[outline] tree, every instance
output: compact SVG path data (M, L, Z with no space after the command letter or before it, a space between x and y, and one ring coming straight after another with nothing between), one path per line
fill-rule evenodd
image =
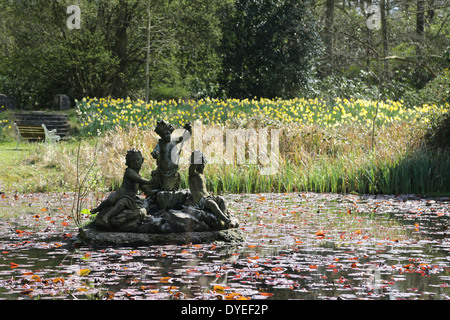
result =
M13 39L13 44L7 54L0 58L0 64L5 61L9 68L0 70L0 74L7 79L6 90L15 95L21 108L45 108L51 105L52 97L58 93L65 93L74 98L80 98L86 96L121 96L127 93L127 77L132 74L135 65L141 63L137 58L139 51L139 34L130 33L133 23L137 22L140 14L138 7L139 1L124 0L110 1L100 0L93 2L85 0L79 2L82 14L81 29L68 30L66 23L68 18L65 1L55 0L38 0L9 2L8 7L10 15L6 17L6 24L10 27L7 35Z
M334 14L335 0L326 0L325 5L325 27L324 38L325 52L326 52L325 56L327 61L324 63L328 66L327 69L328 73L332 73L333 71L334 60L333 53L333 39L334 31L333 33L334 18Z
M387 57L388 53L388 38L387 15L389 10L387 6L386 0L381 0L380 4L381 6L380 11L381 9L381 22L382 44L382 55L383 57ZM384 59L383 65L384 64L383 76L382 77L385 81L388 80L389 75L389 71L388 60Z
M266 1L250 0L237 0L234 6L230 6L224 24L224 40L222 49L224 54L222 84L228 95L241 98L258 97L265 97L269 98L280 97L286 98L297 96L301 88L307 84L310 75L317 62L318 54L320 50L320 40L310 10L310 1L286 0L270 0Z

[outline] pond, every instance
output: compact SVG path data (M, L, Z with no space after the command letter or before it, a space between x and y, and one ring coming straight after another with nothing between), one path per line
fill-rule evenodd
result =
M0 300L63 299L80 300L95 299L127 300L174 299L226 300L263 299L273 300L298 299L319 300L342 299L346 300L365 299L383 300L390 299L425 299L446 300L450 299L450 244L449 237L450 198L430 198L412 195L379 195L375 196L307 193L225 195L230 209L234 211L246 235L246 241L238 244L215 243L202 245L131 247L93 247L84 245L77 240L77 227L68 214L74 198L69 194L53 194L1 195L0 203ZM103 196L93 194L89 200L93 203Z

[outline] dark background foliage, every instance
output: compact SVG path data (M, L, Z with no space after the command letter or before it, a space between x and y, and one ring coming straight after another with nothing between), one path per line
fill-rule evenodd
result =
M66 22L70 15L66 11L71 2L63 0L40 0L24 1L0 0L0 93L14 96L20 109L43 109L51 107L52 96L63 92L75 100L87 96L103 97L107 96L149 99L177 99L211 97L251 98L255 97L288 98L303 96L331 99L337 96L373 99L402 99L409 105L448 102L450 96L448 87L450 60L450 2L443 0L161 0L75 0L81 11L81 29L68 30ZM367 19L377 20L379 28L368 28ZM370 5L375 5L379 12L372 15L365 12Z

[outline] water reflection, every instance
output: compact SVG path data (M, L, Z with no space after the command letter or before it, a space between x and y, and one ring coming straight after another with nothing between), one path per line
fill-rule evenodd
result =
M1 220L0 257L0 299L7 299L201 299L449 299L448 285L450 278L448 228L449 207L446 201L429 202L385 196L363 197L344 195L304 193L300 194L229 195L230 207L239 217L247 238L245 242L238 244L207 244L201 245L104 248L76 247L76 230L62 226L61 220L31 219L32 215L19 219Z

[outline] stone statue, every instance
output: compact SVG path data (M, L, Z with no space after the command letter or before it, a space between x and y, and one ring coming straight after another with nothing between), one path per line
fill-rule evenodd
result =
M137 193L140 185L150 184L150 181L141 177L139 173L144 160L140 151L134 149L127 151L126 160L126 168L124 173L122 185L96 208L91 211L91 215L101 211L106 208L111 208L101 217L103 224L108 225L109 219L115 216L126 208L131 209L138 209L136 202Z
M151 194L153 190L160 190L171 191L179 189L181 183L178 164L173 160L177 160L182 148L178 149L178 144L184 141L184 136L173 138L172 134L175 129L172 125L164 120L159 120L154 131L161 137L159 141L152 153L152 157L157 160L157 168L151 174L151 182L149 185L142 188L147 195ZM183 128L191 135L192 131L191 124L187 123Z
M228 224L231 220L225 215L226 211L226 207L224 199L219 196L213 196L209 194L206 188L206 180L203 173L207 161L205 155L199 151L196 150L191 154L189 172L189 188L194 202L201 208L211 212L219 219Z
M152 171L150 180L140 177L139 172L144 161L140 151L134 149L127 152L125 172L122 185L96 208L90 211L94 214L98 213L91 225L80 229L80 237L88 242L116 244L130 243L143 244L168 243L198 243L216 241L243 241L243 232L238 228L239 222L227 208L224 197L208 194L204 172L206 158L201 151L195 151L191 154L189 170L189 189L180 189L181 181L179 171L178 160L183 144L186 140L187 135L173 138L174 126L163 120L159 120L154 131L161 137L151 155L157 162L157 169ZM141 199L137 194L140 188L145 194L147 198ZM187 133L191 134L191 126L189 122L184 127Z

